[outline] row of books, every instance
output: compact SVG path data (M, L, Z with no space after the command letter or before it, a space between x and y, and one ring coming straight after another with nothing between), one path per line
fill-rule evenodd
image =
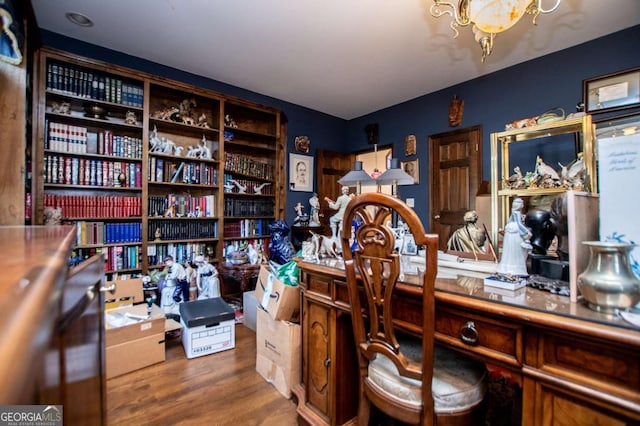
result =
M51 154L46 154L44 160L44 184L80 185L102 187L119 187L140 188L142 184L142 164L108 160L90 159Z
M274 202L269 199L234 199L226 197L224 201L224 215L227 216L241 217L256 216L273 216L274 212Z
M141 242L141 222L108 222L76 221L77 237L76 245L93 245L106 244L129 243Z
M190 162L186 161L178 162L172 160L159 158L151 156L149 160L148 180L151 182L161 182L182 183L206 185L215 185L217 182L217 169L214 165L197 162Z
M268 226L272 219L241 219L239 220L226 220L223 226L225 238L242 238L254 236L260 236L269 235L269 230Z
M105 257L105 263L104 268L105 272L109 272L126 269L140 269L141 265L140 259L141 257L141 250L140 246L111 246L107 247L85 248L77 248L73 249L69 260L69 266L74 266L86 260L99 253L103 253Z
M148 238L150 241L158 239L161 240L181 240L194 239L217 238L218 230L218 220L189 221L159 220L149 220L148 231Z
M273 180L274 176L274 169L273 165L260 161L248 156L225 152L225 163L224 168L231 172L244 174L244 175L256 177L262 179Z
M245 188L245 192L249 194L256 194L256 188L259 188L261 194L266 195L273 195L273 189L272 184L268 182L256 181L244 179L235 179L233 175L225 173L223 177L224 185L225 187L229 186L233 186L232 192L238 192L238 187L230 180L234 180L238 184Z
M50 150L67 153L92 154L115 156L137 159L142 159L142 139L126 135L116 135L110 130L105 130L98 132L92 132L86 127L70 125L64 123L52 122L46 120L45 150Z
M196 196L186 193L177 194L172 193L164 196L149 196L148 201L148 216L191 217L216 217L216 195Z
M137 217L141 217L141 198L134 196L113 196L69 195L45 193L43 199L45 207L61 208L63 218L92 218L99 217L108 218Z
M182 264L186 261L193 262L195 257L199 255L204 255L210 251L213 251L213 246L209 243L170 243L168 244L150 244L147 248L147 261L148 265L153 266L163 265L163 261L168 255L172 256L174 260Z
M53 61L50 61L47 66L47 89L68 95L138 107L143 107L144 91L142 85L124 81L119 78L106 75L95 71Z

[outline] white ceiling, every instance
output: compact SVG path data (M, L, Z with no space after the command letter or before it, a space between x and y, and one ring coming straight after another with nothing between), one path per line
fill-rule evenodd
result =
M564 0L554 13L539 16L535 27L528 15L507 32L496 36L493 54L482 64L480 49L473 39L471 28L461 28L458 39L453 39L448 17L434 18L428 13L432 0L69 0L31 0L40 27L64 35L213 79L349 120L521 62L594 39L640 23L640 0ZM84 29L71 23L64 17L67 11L81 12L94 20L94 27ZM554 0L543 0L547 8Z

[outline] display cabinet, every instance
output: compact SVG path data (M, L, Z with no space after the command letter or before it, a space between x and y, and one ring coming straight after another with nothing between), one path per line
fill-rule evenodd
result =
M510 201L513 197L530 197L540 195L560 194L567 191L567 186L539 187L523 186L522 188L512 189L504 188L503 183L510 179L513 172L510 162L510 149L514 144L543 138L552 144L555 136L572 134L576 140L576 156L581 153L586 177L583 191L597 193L597 177L595 165L594 143L594 130L590 114L580 117L517 129L508 130L491 134L491 171L492 237L493 241L498 241L498 229L503 227L505 223L498 223L498 217L502 217L504 222L509 219ZM535 156L529 163L535 164Z
M594 128L590 114L579 117L495 133L491 133L491 206L492 242L499 242L499 230L503 229L510 216L511 203L514 197L524 198L526 204L535 197L552 196L567 193L565 214L567 218L569 262L571 291L571 298L574 302L577 297L576 283L578 274L585 267L588 260L588 249L581 246L581 241L597 238L597 211L598 207ZM541 184L537 181L528 181L524 170L515 170L519 164L512 168L510 153L517 144L521 146L536 140L543 145L549 146L551 150L558 150L558 145L553 146L563 135L567 136L575 146L575 157L580 173L579 185L574 185L567 178L567 164L563 169L560 164L543 166L555 169L559 179L555 183ZM539 164L534 151L526 164ZM545 171L532 170L531 175L542 177ZM517 185L512 182L522 179L522 185ZM528 148L528 153L533 152Z
M77 225L78 235L71 262L77 263L97 253L105 253L107 278L111 280L116 276L144 273L160 265L168 253L181 262L202 253L213 263L221 261L225 244L238 246L245 242L268 243L268 223L285 217L286 194L285 175L286 125L279 110L206 89L99 61L44 48L36 56L32 148L35 173L30 195L34 205L33 224L41 224L52 220Z

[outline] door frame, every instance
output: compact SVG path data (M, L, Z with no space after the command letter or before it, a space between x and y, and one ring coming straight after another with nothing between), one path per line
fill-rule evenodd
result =
M479 190L482 186L482 170L483 166L482 155L482 148L483 130L482 125L478 124L473 126L457 129L428 136L427 141L428 145L429 165L429 228L431 233L439 227L435 222L435 217L434 207L436 203L436 195L439 195L439 191L434 191L435 185L439 180L436 174L437 167L434 166L436 161L440 161L439 154L437 158L434 148L435 139L442 139L465 133L468 134L476 133L476 174L475 179L470 179L476 182L475 187L471 187L469 193L471 198L469 201L470 208L475 209L475 198ZM440 248L444 243L440 242ZM460 222L463 223L463 217Z

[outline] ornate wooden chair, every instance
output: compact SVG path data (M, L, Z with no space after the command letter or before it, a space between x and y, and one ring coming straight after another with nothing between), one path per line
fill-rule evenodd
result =
M486 370L483 364L463 357L442 347L434 346L434 290L437 267L438 235L425 233L423 225L413 209L397 198L378 193L367 193L355 197L349 204L344 215L343 224L351 224L354 218L359 220L352 253L352 232L349 226L344 226L340 234L352 312L352 319L360 373L360 391L358 411L358 425L368 425L372 403L386 415L406 423L429 425L476 425L482 423L483 399L486 387ZM426 248L424 271L420 270L416 276L423 289L422 293L423 315L421 328L413 326L401 318L402 310L394 305L394 293L408 288L406 284L398 285L401 270L401 256L394 249L395 237L388 223L392 217L402 218L417 245Z

